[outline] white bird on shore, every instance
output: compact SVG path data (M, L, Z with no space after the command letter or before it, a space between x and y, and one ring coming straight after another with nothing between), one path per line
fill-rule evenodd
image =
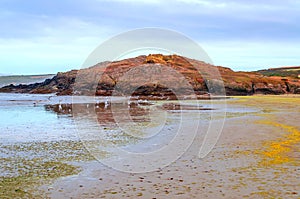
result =
M107 96L105 100L105 105L104 107L106 110L109 105L108 97Z
M99 100L97 100L96 103L96 108L99 108Z
M131 97L130 96L127 100L127 103L129 109L130 107L131 101Z
M59 111L62 111L62 107L61 102L63 100L59 100Z
M131 101L129 99L128 102L127 100L128 108L130 108Z

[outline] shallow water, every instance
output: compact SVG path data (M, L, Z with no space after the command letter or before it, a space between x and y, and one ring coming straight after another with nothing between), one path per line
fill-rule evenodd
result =
M124 98L115 97L109 100L121 102L114 106L114 115L110 113L103 107L108 98L104 97L84 97L84 98L68 96L41 95L35 94L14 94L0 93L0 143L29 142L37 141L41 142L65 140L78 140L76 129L79 125L74 122L74 116L81 117L81 127L86 122L87 132L93 126L101 126L118 127L114 121L118 116L118 112L122 113L128 109L127 101L124 105ZM182 113L190 115L191 119L200 112L201 119L205 122L211 119L209 115L213 112L218 112L222 113L225 111L229 113L237 113L252 112L256 110L237 107L228 107L224 109L223 105L211 103L211 101L204 100L199 102L198 106L194 110L190 108L187 110L177 110L175 109L163 110L168 112L169 122L178 122ZM159 101L145 106L137 106L131 105L129 115L134 122L144 126L152 122L153 124L153 118L152 121L146 121L149 116L149 107L154 104L159 106L165 104L173 102ZM197 106L197 101L188 101L183 104ZM96 114L98 118L98 122L92 119ZM58 111L60 105L65 110ZM75 107L77 113L72 113ZM205 109L203 110L197 110L198 107ZM49 108L49 104L54 106ZM77 104L76 108L73 104ZM155 109L157 113L159 109Z
M137 102L128 103L127 99L119 97L110 98L104 97L79 97L47 95L23 94L12 94L0 93L0 146L14 145L30 143L41 143L67 141L79 141L93 139L105 147L103 149L108 150L113 147L120 146L129 151L150 151L154 148L159 148L167 145L169 141L173 139L177 132L180 124L184 120L195 121L199 121L200 128L201 132L205 132L211 120L219 120L223 118L225 112L234 115L241 116L242 113L253 112L257 110L231 106L227 107L223 106L219 101L215 103L207 100L199 101L185 101L179 110L179 105L174 101L167 101ZM115 102L110 104L106 108L105 101ZM211 117L213 112L215 118Z

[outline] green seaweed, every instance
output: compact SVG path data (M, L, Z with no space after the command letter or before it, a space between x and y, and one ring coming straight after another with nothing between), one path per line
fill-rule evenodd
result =
M38 186L49 183L58 178L77 174L82 170L68 162L75 161L86 161L94 159L79 141L61 141L59 142L36 142L26 143L2 144L0 148L0 153L8 155L6 157L0 158L1 164L0 171L1 169L0 184L0 198L43 198L47 197L46 193L42 193L41 190L37 190Z
M27 170L21 174L17 176L11 177L0 177L0 198L45 198L47 194L41 194L41 192L37 193L36 187L42 184L49 182L54 179L65 176L72 175L76 174L80 172L79 168L66 163L58 162L40 162L40 159L37 160L29 161L22 161L23 165L18 168Z

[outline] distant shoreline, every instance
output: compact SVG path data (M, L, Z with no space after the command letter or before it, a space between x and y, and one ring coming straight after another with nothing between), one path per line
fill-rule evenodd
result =
M36 75L1 75L0 78L0 87L1 87L13 84L13 85L26 84L40 83L46 80L46 79L50 79L54 77L56 75L54 74L38 74Z

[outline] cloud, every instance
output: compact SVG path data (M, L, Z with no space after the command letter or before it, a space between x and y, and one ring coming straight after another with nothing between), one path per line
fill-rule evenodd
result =
M17 39L0 40L0 46L1 58L0 71L6 73L24 74L45 73L54 73L59 71L63 71L75 68L78 68L88 54L87 52L91 52L94 48L90 48L91 46L85 44L88 42L75 41L71 43L61 43L51 42L51 38L41 38L34 41Z
M199 0L177 0L177 2L182 3L197 5L208 7L222 8L226 8L224 7L228 6L228 2L227 4L226 1L222 2L215 1Z
M164 2L160 0L98 0L96 1L103 2L112 2L127 3L142 4L161 4Z
M252 71L260 69L270 68L274 67L291 66L299 65L299 58L300 50L298 47L300 44L300 42L284 42L272 41L261 43L263 42L247 42L242 40L240 41L235 41L213 42L203 42L202 46L206 51L211 58L215 65L226 66L238 71L243 70Z
M299 65L300 59L294 57L300 42L300 28L298 24L300 3L292 0L283 1L277 0L255 0L251 1L235 0L192 0L156 1L144 0L139 1L129 0L69 0L61 1L57 0L49 1L32 0L28 1L18 0L1 0L0 5L0 21L1 25L0 34L0 71L21 71L31 73L38 70L38 66L45 65L53 67L52 71L56 72L65 68L79 66L91 50L103 41L119 33L133 29L147 27L157 27L171 29L181 32L192 39L206 44L209 52L220 65L248 67L256 64L260 66L270 63L276 65ZM273 58L271 52L275 52ZM261 60L256 62L252 60Z
M59 71L64 71L80 67L88 55L94 48L113 34L116 34L119 30L109 26L101 26L91 22L69 17L62 17L54 18L44 17L37 20L35 19L30 19L34 24L31 29L19 30L18 27L13 27L9 31L19 32L15 34L10 34L0 37L0 50L1 54L0 67L0 71L4 73L29 74L38 73L55 73Z

